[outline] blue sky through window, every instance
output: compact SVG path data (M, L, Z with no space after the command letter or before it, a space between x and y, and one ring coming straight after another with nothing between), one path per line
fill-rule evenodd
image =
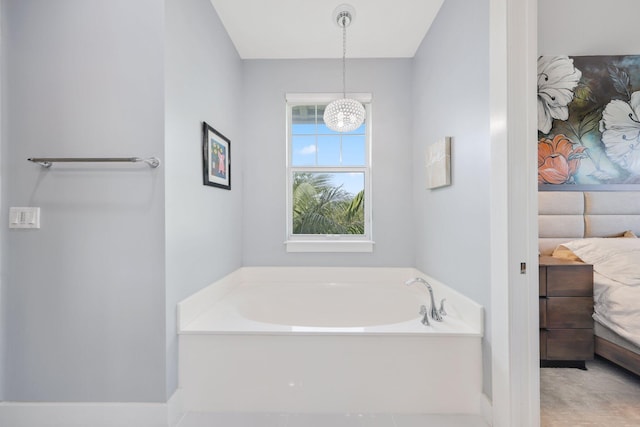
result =
M356 130L344 133L333 131L324 124L322 117L324 110L324 105L303 105L292 107L292 117L291 166L298 167L312 166L325 167L347 167L351 166L358 167L366 166L366 123L364 123ZM345 190L354 195L364 188L364 174L359 172L337 172L331 174L333 183L337 186L342 185Z

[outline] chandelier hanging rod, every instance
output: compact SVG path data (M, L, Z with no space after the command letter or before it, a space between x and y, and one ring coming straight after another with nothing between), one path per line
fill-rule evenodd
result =
M364 121L365 115L365 110L362 104L354 99L347 98L346 93L346 27L350 25L354 18L355 10L352 6L344 4L337 7L334 11L334 22L342 28L343 43L342 68L342 90L343 98L333 101L327 105L324 112L323 119L327 127L332 130L339 132L347 132L352 131L360 127Z

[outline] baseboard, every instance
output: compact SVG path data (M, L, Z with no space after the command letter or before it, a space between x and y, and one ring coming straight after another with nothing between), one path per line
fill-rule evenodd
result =
M183 394L182 389L177 389L167 403L167 419L169 427L176 427L184 415L185 411L184 412Z
M481 416L489 426L493 426L492 407L492 401L484 392L481 396Z
M0 426L21 427L84 427L88 426L95 427L175 427L182 417L181 391L176 391L167 403L145 403L77 402L0 402Z

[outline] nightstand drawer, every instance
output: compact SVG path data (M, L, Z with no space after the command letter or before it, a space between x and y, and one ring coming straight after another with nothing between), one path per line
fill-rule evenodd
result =
M546 353L546 359L551 360L589 360L593 359L594 349L594 340L593 329L550 329L545 331L546 339L545 347Z
M564 266L559 265L546 269L546 296L593 296L593 271L591 265L578 265Z
M551 329L572 328L593 328L593 321L592 317L593 309L593 297L548 297L546 300L546 327Z

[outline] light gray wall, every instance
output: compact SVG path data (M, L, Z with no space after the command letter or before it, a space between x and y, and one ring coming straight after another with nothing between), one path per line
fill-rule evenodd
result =
M209 0L167 0L166 5L166 137L165 143L166 215L166 277L167 398L177 387L176 303L198 290L241 266L242 250L243 139L239 125L241 93L242 63ZM202 120L207 122L231 140L231 191L202 185Z
M638 17L640 10L640 3L636 0L610 0L605 2L601 1L569 0L556 1L552 0L538 0L538 52L542 55L607 55L640 54L640 40L637 33Z
M2 112L4 135L1 153L3 190L0 223L7 227L7 206L38 206L42 208L41 230L7 230L4 239L7 249L2 256L6 343L6 400L20 401L165 401L165 372L164 193L163 167L153 170L143 165L55 165L48 171L25 160L32 156L152 156L163 157L164 121L164 2L153 0L6 0L2 1L4 70L8 83L2 88L6 108Z
M285 206L286 168L285 148L286 140L285 115L285 93L339 92L341 88L341 60L249 60L244 62L244 138L245 142L244 247L244 264L251 266L262 265L341 266L411 266L413 259L411 217L411 174L409 168L411 153L411 61L406 59L393 60L347 60L347 90L354 92L369 92L373 94L372 113L373 117L372 168L373 198L373 236L376 243L373 253L351 254L285 253L284 241L286 236Z
M446 0L421 45L414 59L413 78L413 179L414 221L413 234L416 240L416 267L485 306L486 311L485 336L483 341L484 379L483 392L491 394L490 287L489 230L490 208L489 69L489 1ZM444 136L453 137L451 149L452 186L428 191L425 185L426 147Z
M4 180L2 174L3 168L1 143L5 140L5 128L2 113L4 109L4 103L3 88L5 85L4 48L3 29L5 25L2 3L3 0L0 0L0 213L6 209L1 196L4 192ZM5 356L6 352L5 335L5 330L4 326L6 322L4 304L4 271L2 262L0 262L0 402L4 400L5 380ZM0 261L6 251L5 229L0 226Z

